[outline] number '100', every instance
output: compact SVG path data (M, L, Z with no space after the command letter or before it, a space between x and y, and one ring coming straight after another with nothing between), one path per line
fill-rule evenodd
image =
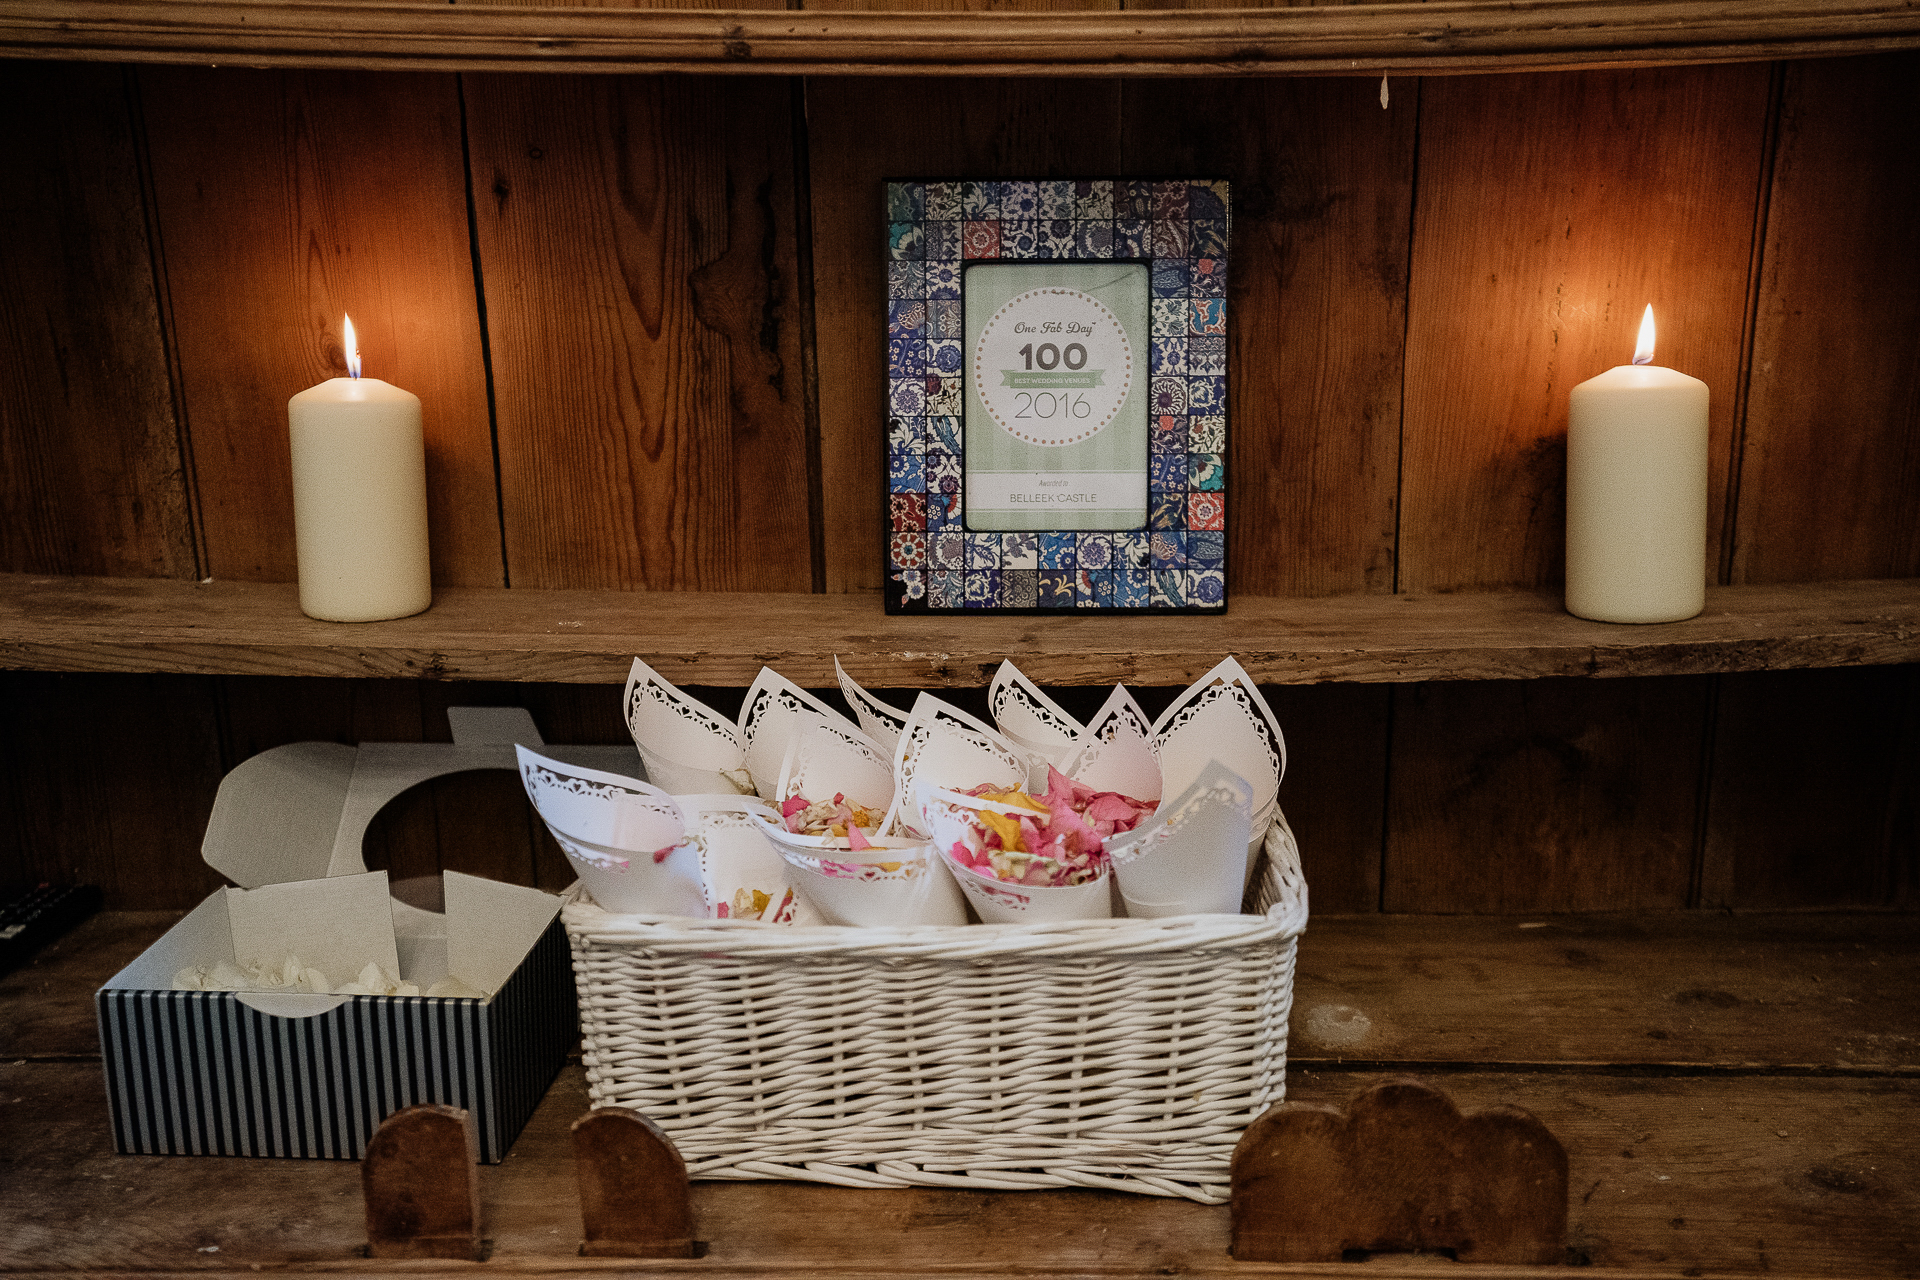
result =
M1024 368L1030 371L1037 365L1042 370L1053 370L1063 361L1068 370L1079 370L1086 364L1087 351L1081 343L1069 343L1063 351L1051 343L1043 343L1036 348L1030 343L1020 348L1018 352L1025 360Z

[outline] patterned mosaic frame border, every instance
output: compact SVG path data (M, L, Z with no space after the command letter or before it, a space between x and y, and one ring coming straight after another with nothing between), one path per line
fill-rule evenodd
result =
M1227 257L1230 234L1229 183L1223 180L902 180L886 184L888 322L888 510L886 606L887 613L1060 612L1093 609L1133 612L1222 612L1226 605L1225 552L1227 385ZM974 533L964 529L963 413L965 388L962 271L971 262L1028 260L1147 261L1151 287L1149 515L1145 531Z

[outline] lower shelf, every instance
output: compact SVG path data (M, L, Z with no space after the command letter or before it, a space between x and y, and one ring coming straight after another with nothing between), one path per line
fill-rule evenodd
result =
M765 663L805 687L832 686L836 654L856 681L875 689L985 686L1001 659L1013 655L1029 677L1043 685L1185 686L1230 653L1259 681L1285 684L1665 675L1886 664L1920 660L1920 578L1715 588L1702 615L1684 622L1635 626L1588 622L1566 614L1557 595L1530 592L1316 599L1242 597L1219 617L886 617L877 595L678 593L440 589L430 610L409 619L361 624L320 623L302 615L290 585L0 575L0 669L620 683L638 655L676 683L747 686Z
M1668 916L1586 918L1345 917L1315 920L1301 946L1289 1099L1338 1105L1391 1070L1415 1070L1469 1109L1505 1100L1532 1109L1563 1141L1571 1160L1570 1261L1651 1277L1727 1274L1898 1276L1920 1271L1920 1143L1920 916ZM91 990L161 931L173 915L116 913L98 917L0 984L0 1145L9 1163L0 1222L8 1269L254 1274L257 1269L371 1274L396 1268L359 1257L365 1234L357 1165L335 1162L115 1156L110 1150L91 1015ZM565 1070L505 1163L481 1170L490 1273L615 1272L743 1277L1241 1274L1353 1277L1355 1267L1239 1264L1227 1256L1227 1209L1105 1192L860 1191L796 1183L696 1183L693 1206L705 1256L685 1262L577 1258L581 1228L567 1128L588 1106L579 1067ZM1364 1274L1460 1275L1440 1259L1374 1258ZM1497 1268L1499 1276L1565 1276L1564 1270ZM470 1264L402 1264L408 1271Z

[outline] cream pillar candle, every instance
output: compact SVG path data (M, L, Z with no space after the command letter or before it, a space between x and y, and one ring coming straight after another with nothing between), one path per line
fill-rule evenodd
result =
M1705 606L1709 389L1704 382L1673 370L1652 366L1653 312L1647 307L1633 366L1617 366L1571 390L1566 477L1566 610L1580 617L1607 622L1652 623L1692 618Z
M349 319L344 330L350 377L332 379L293 396L288 403L300 606L306 614L321 620L355 622L403 617L426 610L431 601L424 449L420 399L381 380L361 378L357 347Z

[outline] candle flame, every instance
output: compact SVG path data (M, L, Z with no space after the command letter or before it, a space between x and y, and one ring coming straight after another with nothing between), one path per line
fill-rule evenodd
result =
M1651 364L1655 345L1655 323L1652 305L1648 304L1645 310L1638 335L1633 362L1637 366Z
M354 379L361 378L361 357L358 347L356 333L350 317L343 314L343 339L349 376Z

